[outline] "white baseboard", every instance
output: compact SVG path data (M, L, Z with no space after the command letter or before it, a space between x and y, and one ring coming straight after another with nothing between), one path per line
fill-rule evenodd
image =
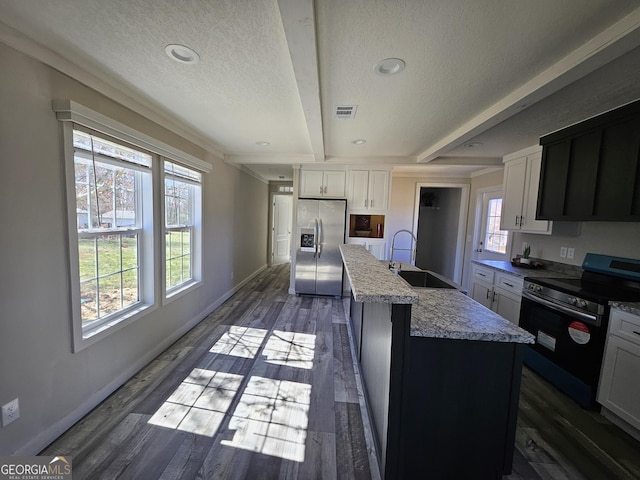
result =
M224 294L198 314L180 327L154 348L142 356L127 369L98 391L85 400L81 405L46 429L30 441L15 451L11 455L24 456L36 455L44 449L81 419L136 374L195 326L203 320L245 285L267 268L266 264Z

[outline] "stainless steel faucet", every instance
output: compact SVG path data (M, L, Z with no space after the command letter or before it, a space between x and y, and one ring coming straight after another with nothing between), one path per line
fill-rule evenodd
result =
M409 263L415 265L416 248L417 244L417 240L413 233L409 230L403 229L398 231L393 235L391 249L391 253L389 265L389 269L396 271L396 266L394 261L394 257L395 251L410 251L411 255ZM397 235L401 233L408 233L411 237L411 248L396 248L395 243Z

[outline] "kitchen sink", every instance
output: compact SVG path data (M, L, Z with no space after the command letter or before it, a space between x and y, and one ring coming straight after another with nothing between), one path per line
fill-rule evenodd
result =
M398 275L414 287L425 288L442 288L455 289L455 286L440 279L434 275L426 271L420 271L406 270L398 272Z

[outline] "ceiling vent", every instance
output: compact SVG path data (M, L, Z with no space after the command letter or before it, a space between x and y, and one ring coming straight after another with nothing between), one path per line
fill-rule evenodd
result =
M341 119L353 119L356 113L357 107L356 105L341 105L335 107L334 114L334 118Z

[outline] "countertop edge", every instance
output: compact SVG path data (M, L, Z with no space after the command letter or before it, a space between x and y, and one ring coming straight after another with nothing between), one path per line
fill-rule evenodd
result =
M631 302L611 301L609 303L610 307L635 315L640 316L640 302Z
M415 304L419 301L417 293L402 280L387 268L374 256L361 245L354 245L340 244L340 251L347 275L355 301L365 303Z

